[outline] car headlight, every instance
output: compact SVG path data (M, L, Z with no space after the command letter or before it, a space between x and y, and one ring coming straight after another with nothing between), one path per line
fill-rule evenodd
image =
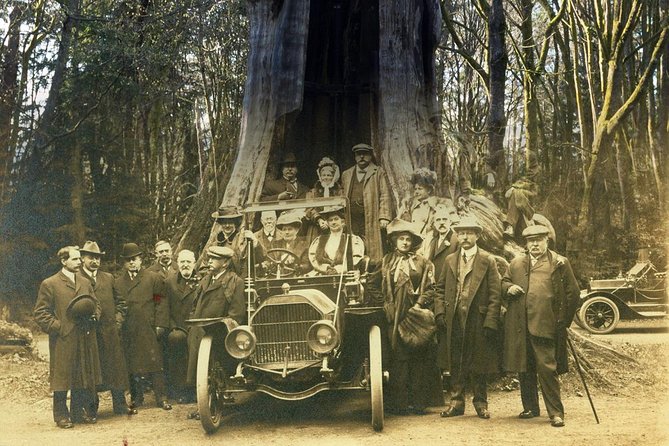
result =
M229 332L225 339L225 346L226 350L233 358L242 359L249 357L254 352L256 344L256 339L255 335L248 326L239 326Z
M337 330L331 321L327 320L322 320L315 323L309 328L307 336L309 347L315 352L319 354L325 354L330 352L339 344L339 335Z

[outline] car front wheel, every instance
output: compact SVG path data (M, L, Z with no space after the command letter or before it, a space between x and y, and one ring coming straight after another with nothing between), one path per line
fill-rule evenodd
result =
M587 330L591 333L596 334L605 334L609 333L615 329L620 319L619 310L612 300L603 296L596 296L583 303L579 313L579 317Z

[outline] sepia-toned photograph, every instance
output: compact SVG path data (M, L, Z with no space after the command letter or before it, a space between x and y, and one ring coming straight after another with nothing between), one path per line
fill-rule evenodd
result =
M669 0L0 0L0 421L0 445L155 445L228 443L240 445L614 445L669 445L669 224Z

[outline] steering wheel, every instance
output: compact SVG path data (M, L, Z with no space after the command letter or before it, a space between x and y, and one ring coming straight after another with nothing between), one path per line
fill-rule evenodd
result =
M296 273L296 268L288 266L286 265L299 263L298 262L299 257L293 252L287 249L281 248L274 248L267 251L266 254L267 260L271 261L276 269L272 274L276 273L277 278L291 276Z

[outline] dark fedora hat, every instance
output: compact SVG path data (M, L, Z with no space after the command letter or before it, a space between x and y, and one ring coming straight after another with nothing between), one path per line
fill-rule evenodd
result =
M122 253L121 251L120 257L125 258L130 258L143 254L143 252L136 243L125 243L122 248Z
M99 255L101 256L105 254L105 252L101 251L97 243L97 242L88 240L90 241L85 242L83 246L80 250L81 253L85 253Z
M242 215L236 206L220 206L217 211L211 214L212 218L217 219L241 219Z
M288 164L295 164L297 163L297 159L294 153L290 152L286 152L283 156L279 164L281 165Z
M73 319L87 319L95 314L97 306L97 300L93 296L86 294L81 294L73 299L68 305L66 309L66 314Z

